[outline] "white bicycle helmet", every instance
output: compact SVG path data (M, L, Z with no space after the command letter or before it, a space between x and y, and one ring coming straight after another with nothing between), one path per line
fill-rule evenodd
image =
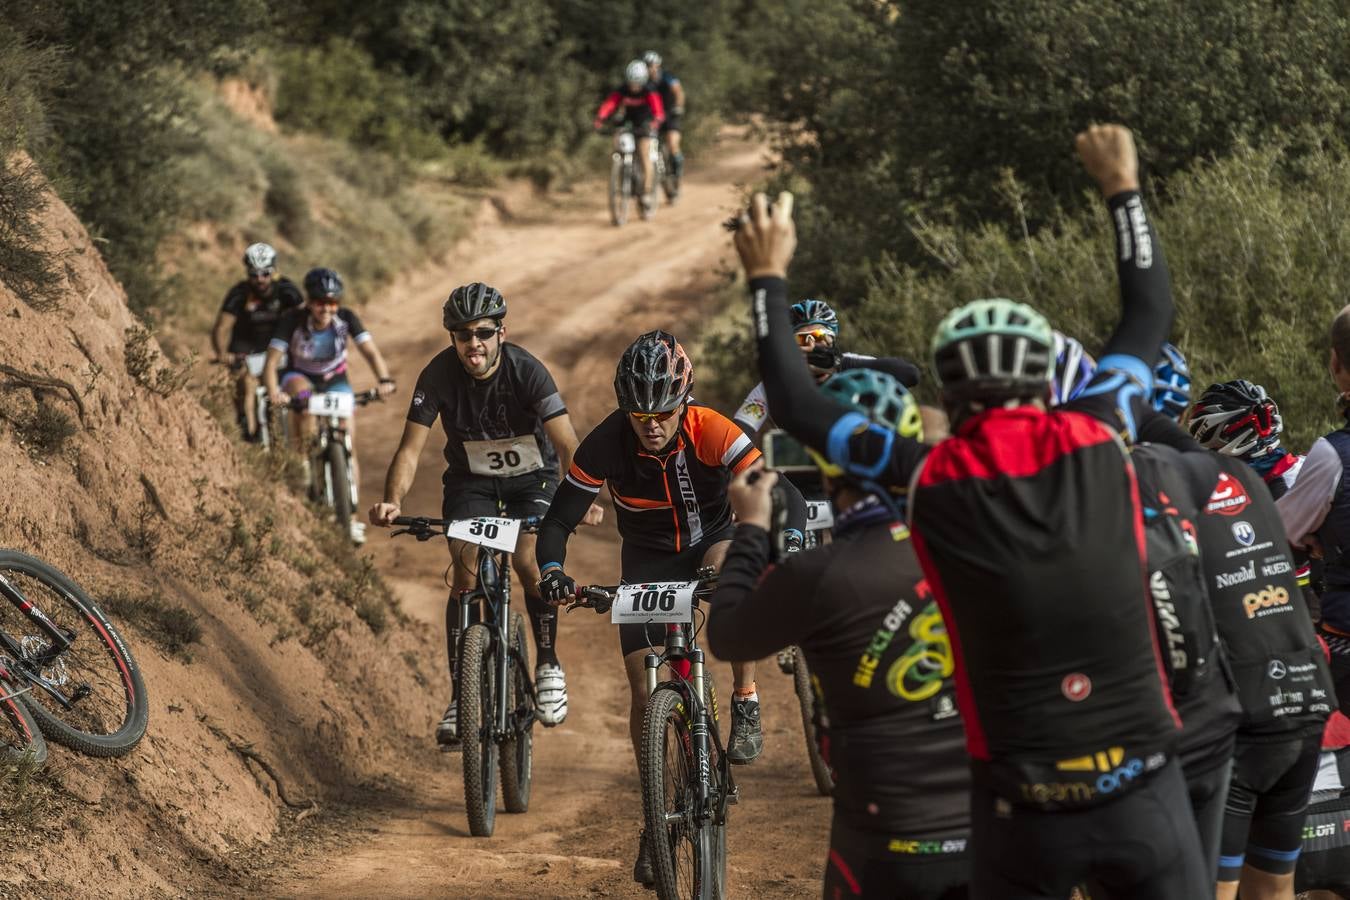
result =
M275 249L269 244L259 242L248 245L243 256L243 261L249 274L269 274L275 271L277 256Z
M633 84L645 85L649 80L649 73L647 64L640 59L634 59L627 66L625 72L625 78L628 83Z

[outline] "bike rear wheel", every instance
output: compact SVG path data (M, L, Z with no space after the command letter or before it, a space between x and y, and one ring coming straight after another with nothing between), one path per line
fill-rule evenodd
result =
M20 763L26 758L31 758L34 769L41 769L45 764L48 753L47 746L42 734L28 707L17 693L20 689L8 680L0 677L0 764Z
M534 698L529 688L529 648L525 638L525 628L522 616L516 612L511 612L509 631L512 653L508 668L508 683L505 690L508 706L508 719L525 722L501 746L501 777L503 804L508 813L523 813L528 810L532 779L532 737Z
M627 220L631 196L631 164L626 164L622 158L616 155L612 163L609 188L609 202L612 222L616 227L624 225Z
M645 712L640 759L640 771L644 808L644 821L655 881L655 890L660 900L711 897L713 884L710 880L714 867L709 855L715 849L716 829L712 824L701 827L695 822L694 795L697 772L684 698L676 687L660 686L649 699Z
M329 443L327 450L327 458L334 511L338 525L345 531L349 531L353 510L350 462L346 448L340 441L335 440Z
M474 624L467 629L461 639L459 718L466 810L472 836L491 837L495 826L496 799L498 768L498 746L493 737L493 720L495 705L496 669L491 648L491 635L486 625Z
M661 183L668 202L673 203L677 199L680 189L680 177L675 171L674 161L663 141L661 149L662 170L661 175Z
M81 588L60 571L38 559L16 551L0 550L0 573L71 640L70 648L43 666L37 658L48 646L48 639L29 618L11 604L0 598L0 627L24 648L24 658L11 661L11 675L30 690L21 696L44 735L55 742L91 756L110 757L125 755L142 739L148 725L149 705L142 675L120 633ZM64 704L52 691L66 698Z
M800 647L794 646L790 648L792 662L794 686L801 713L809 763L816 786L821 795L828 796L832 793L834 782L832 771L822 754L817 735L817 698L812 685L810 672L805 656Z

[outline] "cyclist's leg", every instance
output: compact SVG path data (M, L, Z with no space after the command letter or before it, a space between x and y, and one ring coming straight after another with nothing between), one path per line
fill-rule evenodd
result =
M1230 750L1221 764L1199 772L1183 772L1186 779L1188 796L1200 839L1207 872L1216 879L1220 841L1224 820L1224 814L1231 774L1232 763Z
M643 179L643 196L649 195L656 189L653 162L651 158L651 148L653 137L649 128L645 125L639 129L635 129L635 136L637 140L637 153L641 167Z
M557 653L557 628L559 621L556 608L544 602L539 589L540 574L535 556L536 537L532 534L521 534L513 558L513 568L521 586L535 639L538 663L559 664ZM507 517L522 519L545 515L558 485L558 474L547 469L506 479L499 479L499 491Z
M234 397L237 416L244 426L244 438L251 438L257 431L257 418L253 395L258 382L250 373L246 364L240 364L237 369L230 370L235 376L234 389Z
M478 547L460 540L448 540L451 562L451 590L446 609L446 628L448 663L452 679L456 660L459 623L459 598L462 593L476 587L476 567ZM442 518L457 519L496 515L497 510L496 499L484 481L492 481L475 476L453 478L447 473L443 480L444 486L442 509ZM452 685L452 700L457 694L457 686Z
M1320 755L1320 735L1286 746L1287 767L1277 780L1259 797L1247 841L1245 865L1241 877L1240 893L1244 900L1282 900L1293 895L1294 874L1303 841L1303 833L1312 786L1316 777Z
M665 140L670 153L675 177L682 177L684 159L681 149L681 124L679 118L672 114L663 129Z
M972 900L1064 900L1074 885L1085 881L1087 866L1081 836L1067 823L1077 821L1079 817L1061 818L1051 814L1017 807L976 782L971 791Z
M313 418L303 408L292 412L290 419L292 431L291 437L295 450L303 454L308 452L315 433L315 424ZM280 381L280 389L290 396L295 397L305 392L311 392L315 389L313 383L308 375L294 370L290 370L282 374Z

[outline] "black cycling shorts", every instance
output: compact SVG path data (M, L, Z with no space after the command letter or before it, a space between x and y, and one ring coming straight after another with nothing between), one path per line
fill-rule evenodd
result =
M681 131L681 125L682 115L678 115L667 111L666 116L660 128L660 133L664 134L667 132L677 132Z
M1214 882L1205 868L1179 762L1173 760L1144 783L1114 800L1082 810L1051 812L1015 806L979 784L972 787L972 897L976 900L1064 900L1076 885L1096 881L1113 900L1191 900L1213 896Z
M863 898L870 900L967 900L971 877L971 856L968 833L894 836L852 828L835 815L832 825L822 896L828 900Z
M509 477L497 477L472 474L454 475L447 472L443 478L442 518L461 519L486 516L523 519L532 516L542 517L547 511L560 481L557 472L550 469L542 469L535 472Z
M697 545L679 552L646 548L625 541L621 548L621 581L626 584L694 580L706 554L713 545L732 538L735 528L729 527L714 535L708 536ZM621 651L624 656L653 647L659 651L665 640L665 625L657 624L648 625L622 624L619 628Z
M1333 891L1350 898L1350 796L1332 797L1317 803L1319 794L1309 808L1303 831L1304 842L1295 873L1295 892L1299 894L1315 890Z
M1216 880L1226 805L1231 779L1232 762L1230 757L1221 764L1201 773L1185 773L1188 796L1195 819L1204 857L1206 871L1212 880Z
M1305 738L1270 742L1245 741L1240 737L1235 751L1232 778L1226 809L1219 867L1219 881L1239 881L1244 863L1269 874L1294 873L1300 851L1310 795L1317 774L1320 754L1320 734Z

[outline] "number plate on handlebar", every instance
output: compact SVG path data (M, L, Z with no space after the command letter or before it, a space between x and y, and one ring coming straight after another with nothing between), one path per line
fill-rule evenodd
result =
M314 393L310 395L308 402L308 411L311 415L324 416L334 416L342 418L349 418L353 415L354 407L354 396L348 393L339 392L331 393Z
M693 622L693 598L698 582L690 581L627 585L620 585L611 612L611 622L617 624L669 623L678 624Z
M470 519L452 521L445 531L450 538L510 553L515 551L520 529L520 520L510 518L481 517Z
M636 140L634 136L631 132L620 132L617 136L617 147L620 153L631 153L635 151L636 147Z
M830 528L834 525L834 521L831 503L824 501L807 501L807 531L814 531L824 530Z

